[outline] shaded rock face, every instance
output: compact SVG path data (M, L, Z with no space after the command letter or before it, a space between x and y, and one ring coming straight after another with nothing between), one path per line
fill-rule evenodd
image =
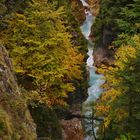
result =
M97 67L99 67L103 64L107 66L113 65L114 61L113 55L114 57L114 52L102 47L99 47L95 49L94 52L94 65Z
M82 124L82 118L80 118L76 117L80 115L81 116L82 116L81 113L82 115L81 110L81 104L74 104L70 106L69 112L65 113L65 117L60 120L61 125L62 129L62 134L63 140L84 140L84 132Z
M108 65L113 65L114 61L113 55L114 57L114 52L108 48L111 44L112 40L113 42L114 36L113 32L111 28L112 27L106 27L104 26L102 31L101 32L101 38L95 46L94 55L94 65L98 67L99 67L103 64ZM89 7L92 13L95 17L99 14L100 6L100 0L87 0L87 2L89 5ZM90 35L92 41L93 40L94 42L94 26L92 26L92 31Z
M11 62L9 58L8 59L8 55L6 50L1 44L0 47L0 93L10 93L8 94L15 93L19 93L19 90L14 76L13 73Z
M111 28L104 27L103 30L102 34L102 38L98 42L95 47L94 54L94 56L95 66L100 67L102 63L103 64L108 65L108 66L111 65L113 65L114 61L114 50L109 49L109 47L114 39L115 37Z
M21 96L18 86L16 82L15 77L13 74L13 68L11 62L9 58L6 49L3 47L5 46L0 45L0 139L5 140L35 140L36 138L36 127L30 115L29 111L27 107L26 102Z
M79 0L70 0L72 12L75 18L79 24L82 24L85 20L86 18L84 10L85 12L85 10L83 6L81 1Z
M83 140L84 139L84 135L81 122L79 119L75 118L74 119L68 120L61 120L62 128L62 130L63 140Z

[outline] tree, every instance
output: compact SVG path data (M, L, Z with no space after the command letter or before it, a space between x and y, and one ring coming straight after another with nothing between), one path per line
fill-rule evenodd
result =
M97 17L93 26L93 33L95 37L95 44L97 45L103 40L103 36L105 36L105 30L107 30L111 32L112 36L112 41L111 43L115 40L119 41L118 35L122 34L123 33L130 35L134 35L140 32L139 28L140 26L140 1L138 0L129 0L131 1L125 0L101 0L100 3L100 11ZM120 46L120 44L118 45L114 44L114 47L116 47Z
M116 60L115 65L114 67L109 67L109 68L102 71L105 75L106 80L107 80L104 86L105 91L103 93L99 101L96 105L96 115L104 118L105 127L106 139L111 140L117 138L122 140L123 138L132 139L139 139L140 137L140 129L139 125L140 121L140 105L139 107L140 101L140 53L140 35L135 35L137 36L131 37L131 41L130 40L126 41L128 43L122 45L117 51L115 56ZM104 136L99 133L99 137L102 139L103 137ZM132 44L129 43L133 41L133 46ZM100 126L100 131L102 131L102 129Z
M4 44L6 45L9 50L15 68L15 72L22 77L23 83L27 83L30 80L32 83L28 90L33 94L30 94L32 99L48 105L59 104L65 104L64 99L68 93L74 91L74 87L72 83L72 79L81 79L81 66L83 59L83 57L73 45L71 41L71 35L67 31L67 26L66 28L67 23L64 12L63 7L56 8L55 2L51 3L45 0L34 0L28 4L28 8L25 9L23 13L14 13L4 21L8 24L8 28L2 32L3 40ZM24 84L26 89L28 85Z

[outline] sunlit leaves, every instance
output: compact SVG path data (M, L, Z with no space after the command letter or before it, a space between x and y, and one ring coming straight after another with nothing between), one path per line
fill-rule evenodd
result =
M126 45L123 43L116 52L115 57L116 60L114 64L114 67L110 67L106 68L105 65L102 70L101 70L104 74L107 81L106 82L103 86L105 90L102 95L99 101L96 105L96 115L104 117L104 123L106 130L107 133L114 135L114 139L118 137L122 138L123 133L125 138L129 131L130 136L130 140L132 137L136 138L140 138L139 131L138 132L139 126L136 124L139 123L140 117L139 118L140 109L139 105L140 101L140 36L138 35L133 36L135 37L130 37L131 41L132 44L130 46L129 42L126 42ZM108 137L108 139L113 139L110 137L112 136Z
M54 104L65 104L64 100L69 92L74 92L75 88L72 83L72 80L77 79L81 79L81 65L83 60L83 56L79 52L76 46L73 46L70 33L67 30L67 26L66 15L63 7L56 8L55 2L50 3L45 0L34 0L28 4L28 8L22 13L13 13L10 17L6 17L5 21L9 27L2 32L3 39L5 44L9 50L12 58L16 73L20 73L25 80L26 85L26 78L32 79L32 85L34 88L34 90L30 92L31 100L35 100L40 103L44 103L50 106Z

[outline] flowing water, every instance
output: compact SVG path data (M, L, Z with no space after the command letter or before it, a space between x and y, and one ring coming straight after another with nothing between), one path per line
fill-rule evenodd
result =
M93 104L99 97L102 92L102 90L101 86L104 82L103 77L104 76L100 74L96 74L96 68L94 66L94 62L93 53L94 45L91 40L89 36L91 31L91 26L92 26L94 22L94 18L90 11L85 9L86 19L81 27L81 30L83 34L88 41L88 53L87 66L87 70L89 73L89 84L88 93L88 97L84 103L83 104L83 114L88 117L91 117L92 115ZM86 135L84 140L94 140L92 129L92 127L91 120L88 119L87 121L85 118L84 123L84 124ZM85 0L81 0L81 1L83 4L83 6L88 6L88 5ZM94 129L95 133L97 129L97 127L96 126Z

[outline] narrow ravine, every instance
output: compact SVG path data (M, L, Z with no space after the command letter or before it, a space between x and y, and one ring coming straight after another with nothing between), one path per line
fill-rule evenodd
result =
M102 92L102 90L101 86L104 82L103 77L104 76L100 74L96 74L96 68L94 66L94 60L93 55L94 45L91 40L89 36L91 32L91 28L94 22L95 17L93 17L93 16L89 10L85 10L86 18L86 19L81 27L81 30L83 34L88 41L87 48L88 46L88 53L87 53L89 57L88 56L87 63L87 70L89 73L89 84L88 93L88 97L84 103L83 104L82 110L84 115L88 117L91 117L92 115L93 104L99 97ZM85 134L86 135L84 140L94 140L94 136L93 136L91 120L86 120L85 118L84 122ZM83 4L84 7L87 7L88 5L85 0L81 0ZM96 129L98 128L94 128L95 133L96 131Z

